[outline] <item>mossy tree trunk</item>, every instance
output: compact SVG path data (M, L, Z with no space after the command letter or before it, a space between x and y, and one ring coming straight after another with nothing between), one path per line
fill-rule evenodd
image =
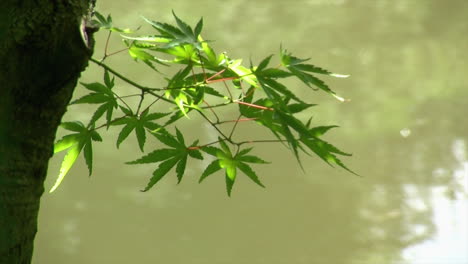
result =
M0 7L0 263L31 263L35 235L37 231L37 219L41 196L44 190L43 185L47 170L48 162L53 153L53 145L57 128L65 111L80 74L87 65L90 52L82 40L80 33L81 18L88 12L89 0L0 0Z

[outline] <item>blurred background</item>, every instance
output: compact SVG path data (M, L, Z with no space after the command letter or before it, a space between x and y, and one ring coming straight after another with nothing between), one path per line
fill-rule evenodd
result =
M170 10L193 25L203 16L205 24L204 39L216 40L212 44L216 51L227 51L231 58L243 58L247 65L250 58L256 63L267 55L278 54L280 44L299 57L311 57L311 63L339 73L352 74L348 79L323 78L337 93L352 101L341 103L321 92L315 92L297 83L292 83L295 92L308 101L320 104L311 111L316 125L340 125L324 138L354 156L342 160L363 177L356 177L341 169L331 168L316 157L304 157L304 173L288 149L280 144L258 145L254 153L273 163L254 167L267 189L261 189L241 174L229 199L226 194L223 173L214 174L202 184L197 183L202 167L192 162L181 184L176 185L176 175L170 174L148 193L141 193L156 165L124 165L142 155L133 136L116 151L115 142L119 128L101 132L105 142L94 145L94 172L91 179L81 156L57 191L42 197L39 231L36 241L34 263L94 263L247 264L394 264L468 264L467 222L468 141L468 93L466 77L468 70L468 0L300 0L286 1L274 0L122 1L98 0L97 7L102 14L111 13L116 26L135 28L143 23L141 15L157 21L174 22ZM151 86L164 86L163 78L125 56L108 58L107 63L141 83ZM196 118L177 124L191 138L210 139L210 130ZM64 119L88 121L94 106L71 106ZM61 153L52 159L45 188L49 190L55 181L63 157ZM91 64L83 76L82 82L102 81L103 71ZM107 32L97 32L96 58L102 57ZM262 129L241 129L246 137L264 137L268 134ZM110 43L110 51L123 48L116 35ZM117 91L132 91L125 83L116 80ZM75 98L87 93L80 85L75 94Z

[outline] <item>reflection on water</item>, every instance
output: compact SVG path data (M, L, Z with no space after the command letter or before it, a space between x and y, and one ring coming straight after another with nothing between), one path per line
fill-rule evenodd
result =
M446 190L442 187L437 187L432 189L431 197L432 195L431 205L433 209L433 215L432 219L436 229L436 233L433 237L403 251L403 255L405 259L414 264L439 263L467 263L468 257L467 249L468 243L467 237L468 231L467 227L468 219L467 215L468 209L466 199L453 201L447 198L445 194ZM465 170L465 177L468 175Z
M432 220L436 228L436 234L428 240L407 249L403 252L403 256L412 263L466 263L468 259L468 253L467 249L468 245L468 216L467 218L468 206L466 192L468 189L468 161L466 158L466 148L465 141L461 140L455 140L452 146L452 149L455 160L459 163L453 173L453 178L448 186L431 187L431 205L433 209L433 215Z
M140 193L155 166L130 166L122 164L140 155L136 142L125 142L116 152L114 140L118 132L111 128L109 137L96 149L95 174L88 179L86 165L78 163L56 193L44 195L34 259L36 263L154 263L299 264L457 264L468 263L467 219L468 139L466 73L468 69L468 23L466 16L468 1L408 0L353 1L347 0L249 1L241 0L157 1L129 1L98 2L103 12L111 11L118 25L133 25L140 14L160 20L169 20L172 8L181 16L195 22L199 16L204 16L207 39L217 39L213 46L226 48L231 56L258 61L262 56L277 52L280 43L301 56L310 55L315 63L335 71L352 74L350 79L328 81L340 95L353 100L341 104L326 96L303 87L294 88L300 96L321 104L313 111L318 124L337 124L342 126L327 137L340 147L355 154L345 162L364 177L360 178L329 167L319 160L304 158L305 173L301 171L291 154L281 145L260 145L255 153L274 164L258 167L258 173L268 188L262 190L240 176L232 198L226 198L222 175L213 175L201 185L196 184L202 169L194 162L184 181L178 186L173 175L162 181L159 186L147 193ZM209 141L210 133L196 118L178 128L200 131L201 141ZM159 81L130 67L122 69L143 82ZM51 186L60 164L60 156L50 164L47 188ZM265 136L262 130L239 126L242 136ZM84 81L93 81L102 75L95 67L84 75ZM70 112L66 119L71 120L88 116L90 108L80 113ZM119 60L110 58L109 62L120 69ZM118 83L116 89L125 90L126 86Z

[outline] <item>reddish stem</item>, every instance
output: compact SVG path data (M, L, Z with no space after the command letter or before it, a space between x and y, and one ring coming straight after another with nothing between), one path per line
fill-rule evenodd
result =
M256 108L264 110L274 111L274 109L272 108L262 106L249 103L248 103L241 101L233 101L236 103L245 105Z
M240 122L251 121L258 120L258 118L239 118L241 119L233 120L229 120L221 122L221 123L236 122Z

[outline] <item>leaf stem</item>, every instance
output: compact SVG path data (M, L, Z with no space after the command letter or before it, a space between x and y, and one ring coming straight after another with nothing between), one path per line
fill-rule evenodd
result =
M126 100L121 99L123 98L121 97L116 93L113 91L111 92L125 105L128 109L132 109L131 108L125 101Z
M148 110L150 107L158 101L161 99L159 98L157 98L142 111L144 111Z
M221 103L215 105L201 106L200 108L202 109L206 109L217 108L230 105L231 103L232 105L232 101L227 102Z
M114 55L127 50L130 48L123 48L125 49L118 50L114 52L110 53L106 55L106 58Z
M142 104L142 103L144 100L145 91L144 93L143 89L141 92L140 99L138 104L137 111L136 110L137 115L139 115Z
M239 122L254 121L259 119L257 118L241 118L234 120L230 120L220 121L215 123L216 125L228 123Z
M220 135L229 142L234 144L234 142L228 137L217 127L215 123L214 123L201 111L197 109L194 109L213 127L214 128L215 128Z
M129 115L124 115L124 116L116 118L113 120L109 122L109 125L122 119L126 118ZM104 127L107 127L107 123L106 123L104 124L103 124L99 126L94 128L94 130L97 130Z
M219 140L216 141L202 145L196 146L188 147L189 150L194 150L201 149L201 148L216 144L217 143L221 141Z
M239 146L244 144L259 143L274 143L283 142L287 142L287 140L276 139L273 139L269 140L251 140L239 142L236 144L239 145Z
M112 31L109 31L108 34L105 45L104 51L104 55L102 59L101 58L101 62L105 60L108 56L107 52L108 50L108 46L110 39L110 37L112 33Z
M223 83L226 89L229 94L231 101L233 100L233 96L228 86L224 80Z
M236 128L239 122L242 115L243 114L239 114L238 118L235 120L235 124L233 126L229 135L230 140L231 139Z
M236 103L246 105L250 107L256 108L264 110L274 111L274 109L272 108L262 106L249 103L241 101L235 100L232 102Z
M139 96L142 94L132 94L128 95L120 96L120 98L127 98Z
M218 115L217 114L206 100L203 100L203 102L207 105L209 110L212 112L216 119L216 123L219 123L220 120Z

